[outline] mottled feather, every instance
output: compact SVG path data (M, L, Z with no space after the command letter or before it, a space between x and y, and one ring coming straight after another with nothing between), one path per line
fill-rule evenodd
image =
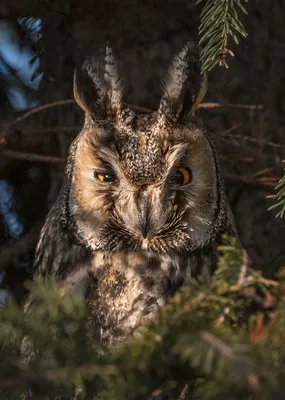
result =
M42 231L36 252L35 273L43 275L52 274L64 284L70 287L72 293L85 299L89 312L88 333L91 340L99 339L107 346L120 344L129 335L140 331L139 327L146 321L154 317L157 310L181 285L191 285L191 278L200 274L209 282L217 261L217 247L222 241L222 234L236 235L235 226L225 192L217 155L213 144L193 113L194 109L202 99L205 89L200 71L199 53L196 46L188 43L174 59L169 69L158 111L145 115L138 115L123 106L122 97L123 91L116 65L115 57L108 46L104 59L91 57L76 70L74 82L75 99L86 114L85 125L70 147L62 188L58 199L50 211ZM188 171L191 177L186 184L176 179L181 168ZM98 179L98 173L108 175L107 183Z

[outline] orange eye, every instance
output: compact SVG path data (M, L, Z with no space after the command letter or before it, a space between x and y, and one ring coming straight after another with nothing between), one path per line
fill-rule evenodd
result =
M192 179L192 171L187 167L179 167L176 171L174 175L172 180L174 184L183 185L185 185L189 183Z
M109 183L118 183L118 179L112 174L111 173L107 173L97 172L95 171L94 175L96 179L100 181L100 182Z

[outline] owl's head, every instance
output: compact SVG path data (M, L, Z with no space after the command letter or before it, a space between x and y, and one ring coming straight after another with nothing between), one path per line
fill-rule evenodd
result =
M173 60L163 85L161 100L157 111L147 115L138 115L125 106L122 100L123 91L112 50L107 46L105 60L89 58L75 71L74 86L74 93L76 101L85 113L85 124L81 132L71 146L66 172L64 190L64 219L68 224L70 229L82 244L96 251L117 251L147 249L154 252L188 252L207 245L226 223L227 205L224 196L215 152L207 136L195 121L192 113L205 94L205 80L201 74L199 56L196 45L187 44Z

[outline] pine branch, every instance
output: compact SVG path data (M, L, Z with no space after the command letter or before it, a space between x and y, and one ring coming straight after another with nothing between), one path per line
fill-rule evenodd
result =
M269 208L268 210L273 210L277 209L281 210L276 214L276 218L277 217L283 218L285 214L285 173L281 179L280 179L278 184L275 189L279 191L278 192L276 195L268 196L268 198L272 198L277 201L276 202L276 203L270 207Z
M85 335L86 312L84 304L71 298L53 279L38 279L30 288L32 292L24 313L20 306L11 301L0 311L0 397L14 399L22 398L23 390L39 390L42 397L35 392L34 398L57 398L59 393L64 398L76 399L79 392L81 399L88 399L98 395L104 400L159 400L164 399L177 400L187 386L188 390L185 398L210 400L217 399L278 399L278 391L284 390L285 335L284 324L285 273L280 274L279 282L267 280L258 272L250 269L246 255L235 239L224 237L224 245L218 248L221 254L218 269L211 284L193 283L193 287L181 289L159 313L143 335L135 340L131 338L123 348L111 354L103 353L98 343L90 344Z
M200 17L199 35L201 38L199 44L206 44L201 53L202 68L203 72L212 70L217 64L228 68L226 58L228 54L234 57L234 53L228 47L228 38L231 37L237 45L239 42L238 36L245 38L247 34L243 25L240 19L242 13L247 15L247 11L242 3L247 3L249 0L196 0L197 4L205 2Z

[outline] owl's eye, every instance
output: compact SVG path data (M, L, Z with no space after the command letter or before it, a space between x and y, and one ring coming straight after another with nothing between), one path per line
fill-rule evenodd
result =
M187 167L179 167L175 172L172 178L172 182L177 185L185 185L191 182L192 178L192 171Z
M111 173L96 172L95 170L94 174L95 178L99 181L103 183L118 183L118 178L117 180L116 176Z

